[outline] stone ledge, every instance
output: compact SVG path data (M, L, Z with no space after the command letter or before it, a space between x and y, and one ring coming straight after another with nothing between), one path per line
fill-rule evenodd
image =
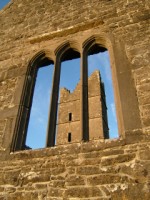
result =
M131 144L137 144L141 143L150 142L150 134L141 134L141 132L135 132L131 133L130 131L131 135L128 133L125 139L118 138L118 139L95 140L83 143L84 142L64 145L55 146L55 147L39 149L35 150L24 150L15 152L11 152L9 155L7 152L7 156L5 151L2 151L0 152L1 156L1 160L5 160L9 159L12 160L16 159L16 160L20 159L23 160L36 158L40 158L52 156L53 156L54 159L56 156L69 155L73 155L92 152L97 151L119 147L120 147ZM107 152L104 153L106 154L108 153ZM112 153L113 155L114 153L114 152ZM112 155L109 153L108 154Z
M97 20L99 19L96 20L98 21L94 20L90 22L85 24L84 23L78 24L80 25L72 26L70 27L65 29L59 30L49 33L30 38L27 40L32 44L39 43L43 41L50 40L57 37L67 36L67 35L76 33L80 30L81 31L88 30L89 28L93 28L104 24L104 23L101 19Z

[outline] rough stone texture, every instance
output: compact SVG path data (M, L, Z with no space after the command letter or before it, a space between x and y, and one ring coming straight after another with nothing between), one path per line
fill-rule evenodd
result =
M141 118L144 129L144 133L145 132L149 131L150 121L150 114L149 116L150 110L150 78L150 68L148 67L142 67L134 71L136 84L137 86L137 93L139 102L139 106L141 114Z
M0 110L3 110L8 107L9 108L14 106L13 102L14 94L15 87L17 83L17 81L14 77L14 79L8 79L5 81L0 82Z
M149 16L150 0L144 0L70 0L69 2L65 0L47 0L43 1L39 0L13 0L4 9L0 11L0 167L0 200L32 200L39 200L43 199L50 200L73 200L77 199L96 200L105 199L150 200L150 162L149 153L150 146L149 142L150 136L150 84L149 21ZM66 41L70 41L81 53L84 42L93 35L100 35L100 42L108 48L110 57L117 109L118 120L120 128L120 135L125 139L111 140L98 140L87 143L82 143L63 145L57 147L38 150L20 151L21 152L10 153L10 147L12 140L23 84L29 61L39 52L42 50L50 54L52 59L55 60L54 52L57 48Z
M52 148L37 150L28 150L16 153L11 153L9 159L1 160L0 179L0 199L16 199L20 200L25 199L91 199L127 199L131 200L135 199L142 200L140 199L148 200L150 196L150 184L149 180L150 176L150 143L146 141L144 142L133 144L127 144L125 140L107 140L104 142L97 141L81 144L77 143L68 145L63 145Z
M80 94L81 82L79 82L74 90L71 94L70 91L65 88L61 88L60 91L60 100L58 114L57 135L56 145L62 144L66 144L72 142L81 142L82 140L82 136L80 133ZM105 92L106 91L102 92L101 87L102 84L100 74L98 70L96 70L96 71L92 73L90 77L88 79L88 93L89 115L89 139L104 139L105 133L104 135L103 122L104 124L103 119L105 117L106 118L106 122L105 122L107 125L107 117L102 115L106 115L107 111L105 106L103 113L102 112L102 104L106 106L105 98ZM68 141L68 136L69 132L71 135L71 141ZM69 113L71 113L71 119L69 122ZM107 132L108 130L108 126L106 130Z

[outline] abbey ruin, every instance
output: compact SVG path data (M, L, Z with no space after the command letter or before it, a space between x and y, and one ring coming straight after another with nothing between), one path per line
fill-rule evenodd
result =
M11 2L0 11L0 130L0 200L74 200L78 199L85 200L150 200L150 65L149 28L150 4L149 0L65 0L11 0ZM27 149L25 145L27 130L32 103L37 70L41 67L54 63L54 69L46 144L45 148L39 149ZM103 120L106 113L102 102L105 98L101 81L97 71L88 78L88 55L105 51L109 52L119 133L119 137L115 139L108 139L108 125L104 126ZM66 89L62 90L59 107L62 116L56 128L59 93L59 85L61 73L61 62L80 57L80 81L73 93L69 93ZM65 102L65 95L79 101L79 105L71 110L71 102ZM76 122L74 128L63 131L62 120L67 120L67 124ZM56 136L55 134L57 127L60 131L58 137L58 144L55 145ZM90 93L95 99L90 111ZM97 116L96 120L91 122ZM77 129L76 134L73 133Z

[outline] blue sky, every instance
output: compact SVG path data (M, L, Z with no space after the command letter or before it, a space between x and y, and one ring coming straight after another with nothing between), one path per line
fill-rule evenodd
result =
M92 55L88 57L88 75L90 75L94 70L98 69L100 72L102 80L102 82L104 82L106 98L107 111L108 117L109 132L110 138L114 138L118 137L118 131L116 115L116 111L114 99L114 94L112 81L112 77L110 65L109 55L108 51L105 51L105 52Z
M45 147L46 136L48 119L48 115L50 100L53 72L54 66L50 65L39 69L37 77L34 95L29 125L26 144L34 149L41 148ZM110 138L114 138L118 137L118 133L117 122L116 118L115 107L113 91L111 74L109 56L107 50L106 52L88 56L88 73L89 77L95 70L100 70L101 76L103 81L105 85L106 100L108 111L108 117ZM68 89L72 92L75 88L80 78L80 59L76 59L68 61L62 62L61 69L60 88L64 87Z
M35 86L33 99L30 116L30 120L29 120L27 136L26 145L31 147L35 149L45 147L46 137L47 128L48 120L48 114L50 102L50 98L51 92L52 82L53 72L54 66L52 65L47 66L42 68L39 68L38 72Z
M0 9L1 9L7 4L11 1L9 0L0 0Z

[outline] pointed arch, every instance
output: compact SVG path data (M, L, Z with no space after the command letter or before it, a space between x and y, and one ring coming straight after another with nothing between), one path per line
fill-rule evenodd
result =
M139 126L141 129L140 115L139 117L138 104L137 99L135 95L136 91L135 92L135 87L133 84L132 78L131 69L128 68L127 64L127 60L124 52L120 52L123 48L119 46L118 47L119 43L112 45L113 41L113 37L102 33L101 34L97 34L92 36L88 38L84 41L82 46L83 50L83 55L85 66L87 65L87 58L88 52L90 56L95 51L104 51L107 49L109 53L110 57L110 64L112 75L112 79L113 83L114 93L116 108L117 119L118 123L118 127L119 133L121 137L125 137L127 131L128 134L128 130L133 130L136 126L138 130ZM128 116L128 114L133 107L135 108L134 117L132 114L132 120ZM125 97L129 97L126 99L127 103L125 101ZM134 123L134 121L136 121L139 123ZM130 88L131 89L126 89L126 88Z
M55 145L56 137L56 128L57 116L58 106L59 88L60 80L61 66L61 62L70 59L70 56L74 58L80 57L79 49L78 47L78 43L75 41L68 41L63 43L56 48L54 52L56 56L55 71L54 70L53 85L52 93L51 106L49 118L49 124L47 136L47 147L51 147ZM71 56L70 54L71 51Z
M96 54L100 52L104 52L108 50L109 52L111 51L112 53L111 47L111 43L109 39L110 38L106 38L106 35L100 34L102 35L94 35L89 38L86 39L83 43L83 50L84 64L85 62L84 66L86 66L86 69L87 73L83 75L86 76L86 80L88 77L88 56L91 55ZM105 116L105 120L103 122L103 130L105 130L103 134L104 139L105 138L109 138L108 130L107 115L107 106L105 110L104 105L102 108L102 112L106 114L103 117ZM85 96L83 99L85 105L85 102L87 102L88 105L88 99L85 99ZM114 80L113 78L113 81L116 81L116 79ZM112 94L114 93L112 90ZM118 93L116 91L114 92ZM116 88L114 89L117 90ZM89 110L89 105L88 108ZM115 83L114 85L116 85ZM88 89L88 86L87 87ZM105 122L107 123L104 123Z
M58 46L55 50L55 54L57 58L58 59L60 60L58 61L65 59L63 57L68 50L71 49L75 52L81 53L80 52L80 45L77 41L73 40L65 42Z

